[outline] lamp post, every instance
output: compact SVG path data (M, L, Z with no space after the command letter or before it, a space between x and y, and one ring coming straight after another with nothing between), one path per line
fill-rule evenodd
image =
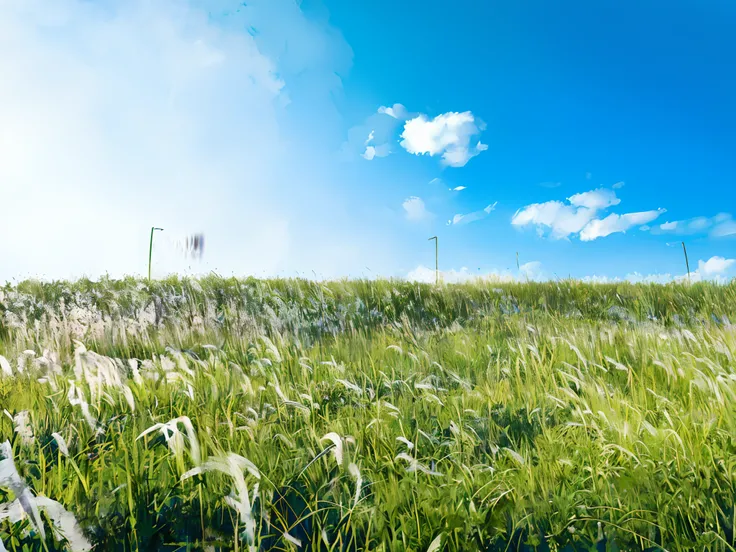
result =
M435 249L436 271L435 269L436 277L436 283L437 285L439 281L438 260L438 238L439 237L436 236L429 238L428 241L434 240L435 242Z
M152 227L150 235L149 252L148 274L148 278L150 281L151 277L151 273L152 253L152 248L154 231L158 230L159 231L163 231L163 228Z

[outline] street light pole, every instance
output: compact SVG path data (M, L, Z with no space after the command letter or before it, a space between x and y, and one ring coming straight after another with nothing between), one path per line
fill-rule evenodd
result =
M439 281L438 260L438 238L439 237L436 236L429 238L428 241L435 240L435 249L436 271L435 269L436 277L436 283L437 285Z
M149 252L148 275L148 279L150 282L151 276L152 253L152 248L154 231L158 230L163 232L163 228L152 227L150 235Z

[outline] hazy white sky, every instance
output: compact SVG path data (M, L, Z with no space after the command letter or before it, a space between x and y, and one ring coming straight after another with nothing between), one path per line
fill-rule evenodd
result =
M149 229L153 224L166 230L155 237L155 273L186 269L260 275L313 268L328 274L362 267L352 231L330 232L324 222L348 221L330 192L336 184L330 170L338 153L316 146L333 130L329 121L337 118L331 95L341 88L336 72L350 68L352 52L341 36L322 21L307 19L292 0L249 1L249 13L212 18L202 9L180 0L87 2L75 0L6 0L0 4L0 190L3 238L0 242L0 280L29 276L62 277L146 272ZM204 262L194 264L177 254L172 242L196 231L206 233ZM325 129L309 128L310 111L318 107ZM246 32L243 18L258 28L257 38Z

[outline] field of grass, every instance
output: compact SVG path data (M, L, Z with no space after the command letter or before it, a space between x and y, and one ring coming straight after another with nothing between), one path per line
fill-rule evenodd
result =
M733 550L736 545L736 326L736 285L585 285L577 282L432 286L388 281L315 283L293 280L237 280L213 277L197 280L26 283L0 288L0 444L0 550L370 550L387 551L620 550Z

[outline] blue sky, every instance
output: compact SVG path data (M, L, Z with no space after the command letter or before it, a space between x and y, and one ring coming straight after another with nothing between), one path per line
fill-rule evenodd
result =
M447 280L493 274L509 277L588 277L669 280L685 273L680 241L686 240L695 277L726 278L736 275L736 224L731 217L736 201L736 76L731 67L736 48L736 7L729 3L547 2L409 1L255 0L244 6L230 1L58 1L52 10L40 0L13 0L0 6L0 29L8 55L0 56L0 70L11 84L0 89L0 187L5 199L3 233L12 237L0 243L0 279L40 276L47 278L145 273L150 225L167 228L156 240L154 273L218 271L222 274L433 277L434 247L426 238L440 236L440 266ZM206 234L206 250L201 262L184 259L176 242L194 231ZM516 251L524 270L516 270Z

